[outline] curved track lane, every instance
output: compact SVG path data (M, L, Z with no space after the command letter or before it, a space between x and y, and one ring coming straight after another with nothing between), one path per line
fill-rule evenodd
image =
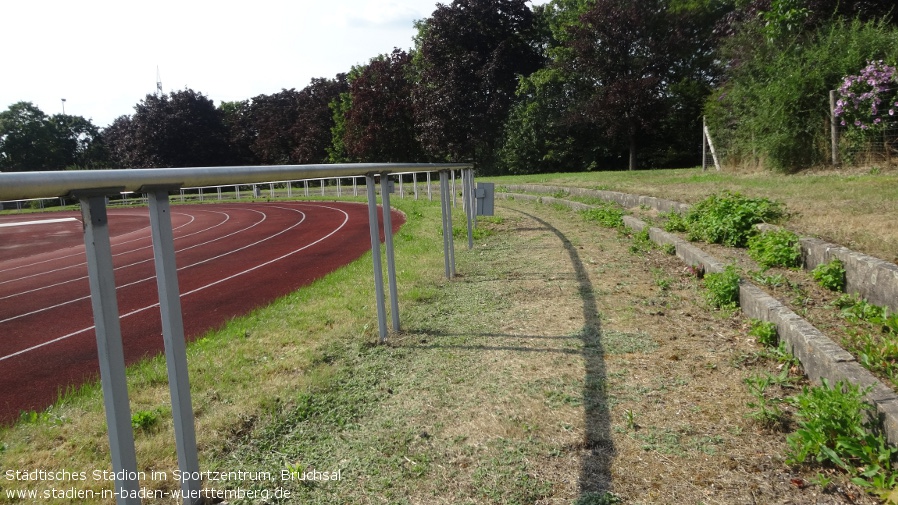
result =
M188 340L297 289L358 258L370 248L367 206L360 203L287 203L172 206L172 219L185 331ZM58 398L59 391L98 377L98 364L80 214L70 212L39 215L0 216L0 423L16 419L21 411L44 409ZM126 362L131 363L164 350L147 209L109 209L109 224ZM393 211L394 232L404 221L404 216Z

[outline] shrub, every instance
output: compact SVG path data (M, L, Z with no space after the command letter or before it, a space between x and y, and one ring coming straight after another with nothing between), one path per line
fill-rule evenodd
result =
M793 268L800 265L801 258L798 235L787 230L775 230L756 235L750 238L748 244L748 254L764 268L777 267Z

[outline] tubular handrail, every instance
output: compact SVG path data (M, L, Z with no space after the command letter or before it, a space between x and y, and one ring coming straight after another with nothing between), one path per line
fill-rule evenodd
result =
M371 174L389 174L401 172L435 172L446 170L471 169L473 165L468 163L359 163L353 164L271 165L253 166L174 168L155 168L67 171L10 172L0 173L0 201L67 196L73 191L113 187L126 191L137 191L146 186L179 186L183 187L248 184L291 179L296 180L360 176Z

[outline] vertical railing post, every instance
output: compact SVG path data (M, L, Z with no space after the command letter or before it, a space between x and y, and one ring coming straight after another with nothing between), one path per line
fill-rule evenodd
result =
M384 302L384 295L383 276L381 260L376 196L375 179L374 174L366 174L366 185L368 200L369 214L369 218L374 276L377 314L378 318L379 337L380 343L385 342L387 334L386 316Z
M189 381L185 339L176 264L168 190L174 188L154 187L145 187L141 190L146 193L148 198L154 257L164 343L170 390L173 419L179 467L182 474L189 477L181 480L181 487L185 494L183 501L184 505L190 505L195 497L199 496L202 483L198 478L199 467L195 429Z
M393 236L391 218L390 191L390 183L389 174L383 173L380 180L381 185L384 231L389 291L390 296L391 310L391 319L394 332L400 332L400 324L394 252Z
M451 184L451 203L453 207L457 206L457 200L456 181L455 170L450 168Z
M440 171L441 210L443 227L444 249L444 255L445 271L447 278L454 278L455 274L454 249L453 231L451 211L452 204L447 171Z
M473 238L474 216L476 211L475 206L475 200L473 180L473 170L469 169L462 169L463 179L463 194L467 223L468 250L473 249Z
M428 200L432 202L432 197L431 178L431 174L430 172L426 172L426 178L427 190Z
M78 191L73 194L80 202L83 222L89 282L97 343L100 371L112 464L115 478L116 503L121 505L140 504L135 445L127 388L123 345L116 294L105 196L116 193L124 188L112 189L108 188L91 191Z

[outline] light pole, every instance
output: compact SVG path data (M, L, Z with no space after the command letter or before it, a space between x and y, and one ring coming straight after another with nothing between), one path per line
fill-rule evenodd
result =
M61 98L62 106L62 114L65 115L65 104L66 100L65 98Z

